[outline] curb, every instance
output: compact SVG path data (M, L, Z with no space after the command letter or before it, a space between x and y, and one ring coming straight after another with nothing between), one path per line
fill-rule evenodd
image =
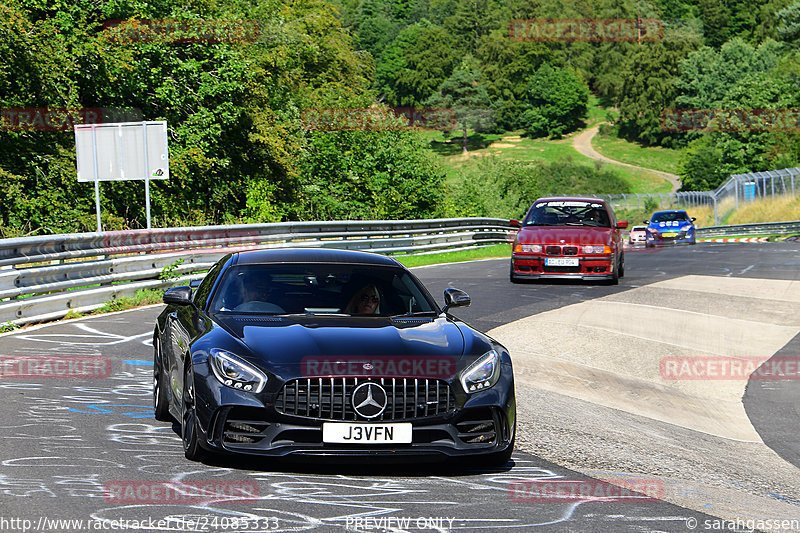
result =
M696 242L712 242L716 243L739 242L768 242L770 237L751 237L749 238L698 238Z

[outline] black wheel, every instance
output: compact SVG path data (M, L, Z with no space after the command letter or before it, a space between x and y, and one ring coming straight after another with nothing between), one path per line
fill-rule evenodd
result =
M509 278L511 283L521 283L522 281L515 276L514 273L513 266L513 262L510 267Z
M167 397L168 391L168 382L163 367L163 360L157 337L154 341L154 363L153 386L153 398L154 416L156 420L163 421L169 421L172 419L169 411L169 406Z
M199 443L197 421L195 407L195 400L192 368L188 366L184 375L184 380L182 405L181 429L184 452L187 459L194 461L200 461L208 455Z
M612 278L608 281L609 285L618 285L620 276L619 263L617 263L612 274Z
M618 277L620 278L624 277L625 272L624 261L624 254L621 254L619 264L618 273Z

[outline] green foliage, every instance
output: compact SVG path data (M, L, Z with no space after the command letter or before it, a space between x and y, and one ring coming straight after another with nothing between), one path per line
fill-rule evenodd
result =
M630 192L629 186L616 173L593 166L583 165L568 159L549 163L542 162L530 163L500 159L495 157L485 157L477 164L464 170L453 190L454 206L454 216L482 216L506 218L520 218L537 198L549 195L584 195L625 193Z
M313 177L304 182L297 209L293 215L302 220L410 219L435 217L444 198L444 172L436 163L433 155L423 150L424 142L416 133L400 130L381 131L353 131L315 132L311 136L308 148L302 162L302 175Z
M777 31L780 39L794 48L800 47L800 1L795 1L793 4L777 12L776 16L778 23Z
M666 32L663 40L639 47L627 64L623 74L623 85L620 98L620 133L626 138L647 145L663 144L667 146L674 144L674 136L664 131L661 127L659 116L663 109L674 107L677 94L676 84L679 73L679 65L699 44L692 35L679 32Z
M404 255L397 255L393 257L406 266L410 268L427 265L468 261L482 259L510 257L511 253L511 248L510 244L505 243L485 246L475 246L469 249L448 252L436 253L428 253Z
M582 80L567 70L545 64L530 78L528 85L529 108L522 115L521 122L527 136L535 137L548 136L555 138L578 128L582 123L582 119L586 116L589 94L588 88Z
M491 103L486 86L479 81L480 74L476 60L468 55L453 72L450 77L443 82L436 93L426 100L425 105L432 108L448 109L452 112L454 121L443 121L448 128L460 127L462 131L462 145L463 153L467 153L467 133L468 127L479 133L491 129L495 124L492 116Z
M5 333L18 329L20 326L17 324L10 322L6 322L4 323L0 323L0 333Z
M468 3L451 0L205 0L110 0L0 0L0 108L121 108L139 110L144 120L168 120L171 179L152 183L153 220L156 226L278 221L310 218L427 216L466 206L449 198L437 169L413 134L397 132L315 132L303 127L306 113L321 108L442 105L454 111L461 130L525 130L529 135L556 137L581 126L587 85L608 105L620 106L619 134L646 145L680 146L700 136L664 132L657 117L667 107L795 106L800 66L798 0L653 0L642 2L631 0L478 0ZM0 237L95 230L93 186L76 180L73 132L0 128ZM800 145L794 132L715 133L686 153L686 186L716 180L705 171L717 155L722 170L795 164L800 156ZM531 42L508 33L512 19L595 18L632 18L636 16L666 20L664 39L654 42ZM141 29L144 20L175 19L186 21L259 21L257 42L172 42L167 38L133 41L103 29L104 21L134 19ZM104 229L143 228L145 219L142 182L114 182L100 186ZM476 109L490 109L494 124L485 124Z
M780 46L770 39L756 48L738 37L727 42L718 51L706 46L693 52L680 63L680 75L675 84L677 90L676 103L679 107L704 109L719 107L728 90L748 75L768 71L775 67L780 57Z
M721 152L714 147L711 136L703 136L691 142L686 149L682 152L679 164L679 171L682 183L681 191L704 191L716 189L727 177L721 168L722 156Z
M170 180L152 183L153 215L156 225L227 222L242 214L251 218L282 218L296 200L300 185L299 162L306 139L299 126L300 110L315 106L330 106L365 98L372 66L370 58L355 52L331 5L321 0L231 2L218 5L167 0L146 4L124 0L96 7L95 3L82 2L44 12L34 0L0 4L0 107L139 108L145 119L166 119L170 127ZM0 188L0 218L3 228L22 228L25 233L93 230L93 187L75 180L74 138L72 132L0 130ZM125 19L138 16L144 19L255 19L261 21L262 41L251 43L172 43L167 39L130 42L98 30L105 19ZM136 228L144 225L144 194L141 182L117 182L101 186L103 212L112 213L112 224ZM264 203L281 207L267 210Z
M155 289L138 289L133 297L120 297L106 302L99 308L92 313L105 313L116 312L137 307L161 303L163 296L163 291Z
M165 281L169 281L180 278L180 274L176 272L177 268L184 262L184 259L180 258L169 265L165 266L162 270L158 277L159 280Z

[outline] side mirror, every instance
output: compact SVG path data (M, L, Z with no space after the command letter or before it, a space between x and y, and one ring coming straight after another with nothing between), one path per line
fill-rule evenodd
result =
M471 298L467 293L459 289L453 288L444 289L444 294L445 306L442 312L447 312L448 309L452 307L465 307L471 305Z
M517 219L511 219L509 222L510 226L518 228L521 227L521 222Z
M626 229L628 226L628 222L626 221L617 221L616 226L617 229Z
M650 222L650 220L644 220L643 223L645 224L649 224Z
M188 286L179 286L167 290L163 296L163 303L170 305L176 305L181 306L192 305L191 295L193 290Z
M693 222L696 221L696 217L691 217L691 221Z

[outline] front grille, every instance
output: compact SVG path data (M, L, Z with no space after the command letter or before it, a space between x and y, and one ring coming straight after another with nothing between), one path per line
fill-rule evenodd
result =
M578 255L578 248L575 246L567 246L563 247L563 255L568 256L573 256Z
M578 273L582 270L580 266L543 266L543 272L554 273Z
M550 245L552 246L546 246L545 250L547 255L561 255L561 246L556 246Z
M357 386L367 382L379 383L387 393L387 406L379 416L368 420L406 420L441 415L455 409L455 398L447 382L436 379L392 378L302 378L290 381L285 384L276 401L275 406L277 412L288 415L327 420L353 421L361 419L354 410L351 399L353 391Z

